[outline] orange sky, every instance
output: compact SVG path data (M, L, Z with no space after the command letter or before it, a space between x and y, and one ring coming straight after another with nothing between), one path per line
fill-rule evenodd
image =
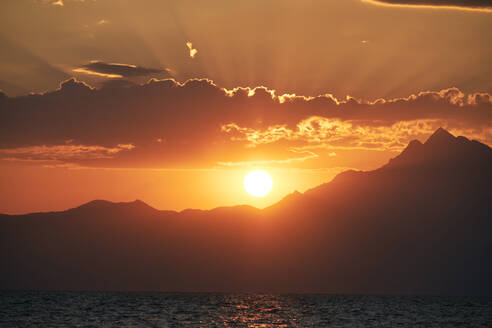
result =
M178 1L38 0L6 1L0 3L0 89L0 212L11 213L66 209L97 198L118 201L141 199L159 209L209 208L246 203L263 208L295 190L303 191L327 181L340 171L351 168L365 170L377 168L404 148L411 139L423 140L441 125L453 133L492 144L492 45L492 4L485 0L479 8L465 1L427 1L428 6L415 6L415 1L386 1L382 6L370 1L351 0L343 1L288 0L235 2L225 1ZM259 168L269 171L275 183L270 195L255 199L244 191L241 180L248 171Z

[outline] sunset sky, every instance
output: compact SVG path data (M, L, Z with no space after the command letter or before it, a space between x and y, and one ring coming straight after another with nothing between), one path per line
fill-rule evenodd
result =
M0 8L0 214L67 209L97 198L118 201L142 200L159 209L209 208L241 204L266 207L295 190L302 192L329 180L346 169L370 170L380 166L399 153L413 139L425 140L439 126L492 146L492 1L436 0L265 0L237 1L219 0L2 0ZM273 178L273 189L266 197L254 198L243 189L243 177L253 169L267 170Z

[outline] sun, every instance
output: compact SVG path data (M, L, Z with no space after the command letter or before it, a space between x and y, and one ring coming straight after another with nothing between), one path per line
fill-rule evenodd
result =
M272 178L266 171L262 170L255 170L248 173L244 179L244 187L246 191L250 194L255 197L262 197L268 194L272 188L273 184Z

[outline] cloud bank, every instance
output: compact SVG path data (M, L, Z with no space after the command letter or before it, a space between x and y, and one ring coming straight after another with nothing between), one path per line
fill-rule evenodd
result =
M142 85L123 82L96 89L73 78L63 82L57 91L12 98L5 95L0 96L0 159L9 160L69 163L84 166L111 167L155 167L164 168L207 167L253 163L267 163L296 166L324 167L343 158L346 151L385 152L402 150L409 141L416 138L425 138L441 125L454 133L469 136L492 145L492 96L485 93L465 94L455 88L417 93L404 98L381 99L371 102L350 98L338 99L329 94L310 97L291 95L277 95L275 91L264 87L223 89L206 79L193 79L181 84L172 79L154 80Z

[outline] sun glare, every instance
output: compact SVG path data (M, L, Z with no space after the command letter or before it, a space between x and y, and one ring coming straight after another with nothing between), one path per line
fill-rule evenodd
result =
M268 194L272 188L273 184L272 178L266 171L262 170L256 170L249 172L246 176L244 180L244 187L246 191L250 194L255 197L262 197Z

